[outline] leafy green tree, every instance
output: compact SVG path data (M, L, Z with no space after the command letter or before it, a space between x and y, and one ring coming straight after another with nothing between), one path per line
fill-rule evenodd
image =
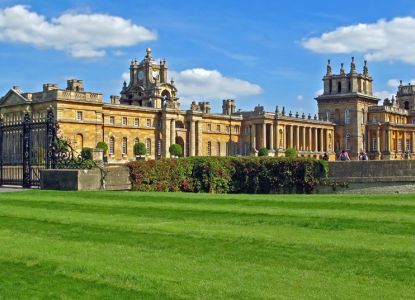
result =
M81 152L81 156L83 160L93 160L93 150L92 148L84 147Z
M289 149L286 149L285 153L285 157L290 158L297 158L297 154L298 154L296 149L291 148L287 148Z
M181 145L177 144L173 144L169 147L169 151L171 155L177 157L182 156L183 152Z
M107 154L108 146L105 142L101 141L97 143L96 148L104 150L103 151L103 155L105 156Z
M137 143L133 145L135 146L134 147L133 149L134 155L138 156L142 156L146 154L146 147L144 143Z
M268 156L269 152L269 150L267 148L263 147L261 148L260 148L258 152L258 156Z

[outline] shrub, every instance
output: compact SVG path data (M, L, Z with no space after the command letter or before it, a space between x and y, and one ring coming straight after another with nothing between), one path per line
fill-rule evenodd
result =
M172 144L169 148L169 152L172 156L176 156L177 157L182 156L183 152L181 145L177 144Z
M104 150L103 151L103 155L105 156L107 154L108 146L105 142L101 141L97 143L96 148Z
M263 147L261 148L260 148L258 152L258 156L262 157L264 156L268 156L269 152L269 150L267 148Z
M81 152L81 158L84 160L93 160L93 150L92 148L84 147Z
M146 153L146 147L144 143L136 143L133 148L134 155L139 156L145 155Z
M168 159L145 161L139 161L128 163L133 184L133 189L141 191L172 191L195 192L224 193L310 193L316 185L327 176L327 162L311 159L298 159L294 160L283 158L259 157L194 157L190 158Z
M296 149L290 148L288 149L286 149L285 152L285 157L293 159L293 158L297 158L297 154L298 154Z

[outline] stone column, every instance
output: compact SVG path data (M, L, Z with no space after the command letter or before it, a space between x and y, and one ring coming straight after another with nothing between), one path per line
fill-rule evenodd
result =
M202 142L203 138L202 127L202 123L201 121L197 121L197 154L195 155L200 156L202 156L202 151L203 147Z
M318 129L316 128L314 128L314 135L315 139L314 144L314 151L317 152L318 152Z
M390 146L390 130L385 130L385 150L386 152L390 152L391 151Z
M298 124L296 127L296 150L299 151L300 149L300 139L299 134L300 132Z
M376 151L379 152L380 152L380 127L378 127L376 131L376 144L377 148Z
M306 127L303 126L302 129L302 150L305 151L306 151Z
M270 150L273 151L274 151L274 142L275 138L274 133L274 125L272 122L270 125Z
M169 148L171 144L170 133L170 119L164 119L162 122L162 132L163 136L162 143L162 157L168 158L169 156L170 158Z
M293 136L293 132L294 130L293 125L286 125L288 126L290 131L289 140L289 148L293 148L293 141L294 137Z
M308 127L307 130L309 134L308 149L309 152L312 152L312 147L313 149L312 144L313 146L312 139L312 128L310 127Z
M320 143L319 151L322 152L324 151L324 133L322 127L320 130L320 141L319 145Z
M195 132L195 121L191 120L190 123L190 139L189 152L189 156L193 157L194 155L195 157L195 147L196 147L195 143L196 139Z
M173 118L170 123L170 132L171 144L175 144L175 140L176 136L175 131L175 121ZM182 149L183 151L184 154L184 149Z
M267 146L266 139L266 123L263 123L262 126L262 138L261 147L267 148L265 147Z
M256 126L257 125L253 124L251 126L251 147L253 151L256 150Z

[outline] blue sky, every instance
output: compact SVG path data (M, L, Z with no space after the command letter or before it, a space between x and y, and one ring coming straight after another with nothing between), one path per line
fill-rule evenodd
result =
M183 108L187 108L190 100L211 100L214 111L221 111L221 98L236 98L238 109L252 109L257 104L264 105L267 111L274 111L276 105L285 106L287 110L316 113L317 108L314 98L322 86L321 79L325 71L327 59L331 59L334 72L338 70L342 61L348 69L351 55L356 57L358 71L362 69L364 59L369 59L369 70L374 79L374 90L381 99L395 92L398 80L415 82L415 4L411 1L350 1L346 3L338 1L240 1L233 0L187 1L16 1L0 0L0 94L4 95L12 85L19 85L23 91L40 91L43 83L50 82L65 88L67 78L83 79L87 90L102 92L107 101L112 94L118 95L132 57L141 60L147 47L152 48L154 58L166 58L170 71L178 86Z

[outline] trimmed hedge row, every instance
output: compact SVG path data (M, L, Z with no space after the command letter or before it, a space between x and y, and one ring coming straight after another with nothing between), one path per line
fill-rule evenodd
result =
M194 192L229 193L310 193L321 180L327 177L328 165L326 161L311 159L295 159L260 157L193 157L191 158L167 159L143 161L137 161L128 163L133 184L133 189L139 191L171 191Z

